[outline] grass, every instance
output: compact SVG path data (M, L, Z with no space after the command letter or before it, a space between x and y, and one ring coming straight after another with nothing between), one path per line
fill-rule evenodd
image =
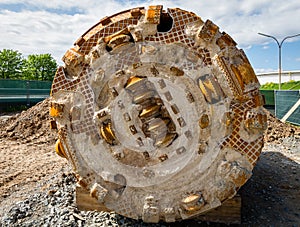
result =
M296 81L290 80L292 81L286 82L281 84L281 90L300 90L300 81ZM276 83L271 82L267 83L263 85L261 85L260 89L263 90L278 90L279 88L279 84L277 83Z

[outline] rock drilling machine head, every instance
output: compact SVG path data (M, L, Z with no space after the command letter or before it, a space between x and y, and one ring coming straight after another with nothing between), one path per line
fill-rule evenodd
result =
M67 158L74 171L81 186L89 191L91 196L96 198L100 205L128 217L154 223L161 221L172 222L178 220L192 218L219 206L226 200L233 197L237 191L250 177L263 145L263 132L266 127L266 116L262 108L264 100L259 91L259 82L244 52L236 47L235 41L210 20L203 21L198 15L177 8L164 10L161 5L127 10L105 18L85 32L66 53L63 57L65 66L58 68L52 85L50 115L55 118L59 139L56 145L57 154Z

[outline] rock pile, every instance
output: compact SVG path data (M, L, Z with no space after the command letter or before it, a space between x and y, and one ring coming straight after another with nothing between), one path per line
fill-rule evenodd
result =
M87 211L79 211L76 206L74 199L75 179L72 173L67 172L65 173L60 173L51 177L51 179L47 182L43 182L40 186L41 190L39 190L35 193L30 195L24 200L16 203L4 216L0 222L3 226L79 226L127 226L166 226L162 224L149 225L144 224L140 221L132 220L114 213Z
M292 125L288 123L283 123L277 118L268 111L266 109L268 120L268 125L267 129L265 133L264 141L267 142L273 142L280 143L280 139L289 137L300 138L300 127L297 127Z

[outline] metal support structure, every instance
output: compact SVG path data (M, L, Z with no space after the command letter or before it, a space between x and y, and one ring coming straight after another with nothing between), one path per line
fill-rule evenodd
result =
M271 38L275 40L278 46L279 50L279 74L278 72L279 76L279 90L281 90L281 48L283 44L286 39L295 37L300 36L300 33L295 35L289 36L285 36L287 37L283 38L281 42L277 41L279 40L273 36L261 33L257 33L260 35L265 36Z

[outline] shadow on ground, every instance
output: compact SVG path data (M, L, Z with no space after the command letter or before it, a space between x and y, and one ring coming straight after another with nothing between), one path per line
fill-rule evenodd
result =
M249 224L258 224L262 223L269 224L276 226L280 225L291 226L299 226L300 222L300 166L298 163L278 152L263 152L253 172L253 175L247 183L241 188L240 193L242 197L242 222Z

